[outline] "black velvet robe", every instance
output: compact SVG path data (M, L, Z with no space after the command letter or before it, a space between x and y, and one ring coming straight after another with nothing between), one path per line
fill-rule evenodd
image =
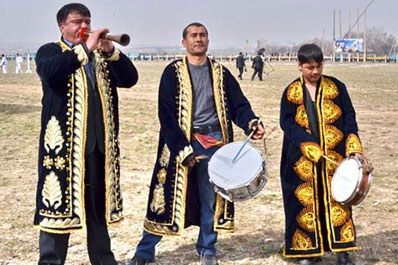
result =
M191 143L193 116L193 90L186 58L177 60L168 65L162 75L159 90L158 114L161 125L157 157L151 183L146 218L144 224L144 229L152 234L163 235L180 235L185 227L192 225L199 225L199 216L200 208L197 188L195 184L195 175L188 176L188 168L181 163L194 152ZM219 63L209 59L210 76L212 80L214 95L214 100L222 132L223 142L225 144L233 141L232 121L248 133L251 126L257 119L248 101L243 94L238 83L229 71ZM217 195L215 210L214 225L215 231L226 230L232 231L234 222L234 205Z
M50 43L43 46L38 50L36 58L37 71L42 82L43 89L41 127L39 147L38 166L39 179L38 180L34 224L42 230L54 233L66 233L83 228L85 224L85 198L84 194L85 184L85 166L84 155L87 138L88 96L87 76L83 66L88 62L89 56L82 45L77 45L72 49L62 40L57 43ZM105 215L108 224L120 221L123 217L122 212L122 199L120 187L119 149L118 134L119 129L118 110L118 97L116 87L131 87L137 82L138 76L136 69L128 58L116 49L110 58L106 58L98 51L94 51L96 86L100 95L102 107L105 147Z
M336 162L340 162L347 156L354 153L362 153L362 147L358 135L358 131L354 110L345 85L337 79L327 76L322 76L316 95L316 108L318 119L319 140L315 138L310 129L304 95L303 79L298 79L292 82L284 91L281 102L280 117L280 125L284 133L280 173L281 178L286 221L284 256L289 257L310 257L323 255L325 251L348 251L357 249L356 244L356 234L352 216L351 208L335 202L331 194L330 185L333 174L337 166L321 157L323 153Z

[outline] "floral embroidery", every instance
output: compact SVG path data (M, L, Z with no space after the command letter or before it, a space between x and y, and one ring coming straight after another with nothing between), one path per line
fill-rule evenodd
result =
M306 207L300 212L296 218L297 221L302 228L310 232L314 232L315 230L315 215L312 207Z
M304 105L300 105L297 109L296 113L295 120L300 126L308 129L309 127L309 123L308 118Z
M294 170L302 180L306 181L310 181L313 177L314 176L313 167L313 163L305 157L303 155L295 164Z
M47 169L51 169L51 168L54 164L53 160L49 155L45 155L47 156L44 156L43 162L43 166Z
M312 248L312 244L311 240L308 235L297 229L294 234L292 242L292 249L297 250L306 250Z
M327 124L331 124L341 117L342 113L341 109L332 101L330 100L325 100L323 104L323 113L326 125Z
M331 215L333 226L338 227L336 226L340 226L346 222L350 216L350 212L348 208L345 206L341 204L337 203L332 203L331 211Z
M309 183L304 183L298 186L296 190L295 191L295 196L297 197L301 204L305 205L303 206L308 206L313 204L314 200L314 191L311 183L307 182Z
M322 154L322 151L319 145L315 143L311 142L305 142L301 144L301 148L302 152L306 157L307 158L314 162L317 162L320 158Z
M355 241L355 232L352 220L349 220L342 228L340 233L341 239L341 241L346 242L350 242Z
M332 160L336 162L337 164L330 162L327 159L326 162L327 171L329 175L333 175L334 172L338 165L343 159L343 157L337 152L333 150L328 150L327 153L327 157Z
M333 149L342 141L344 136L342 132L334 126L330 125L326 125L325 132L325 138L327 149Z
M289 87L287 93L287 99L291 102L297 104L303 104L303 89L301 84L300 81L296 81L289 85Z
M361 143L357 135L353 134L349 134L346 141L346 156L348 156L351 154L355 153L359 153L363 154L363 151Z
M327 99L331 99L331 100L335 98L339 95L339 92L337 87L335 83L331 80L325 77L322 77L321 84L322 89L323 87L324 98Z

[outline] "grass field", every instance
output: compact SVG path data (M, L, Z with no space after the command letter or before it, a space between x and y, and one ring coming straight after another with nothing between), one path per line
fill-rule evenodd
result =
M361 139L367 156L375 167L373 184L368 197L361 205L354 208L354 218L361 250L355 253L357 264L385 265L398 263L398 180L397 176L398 144L398 64L326 64L324 73L338 78L346 83L357 114ZM36 74L16 75L12 73L5 76L0 73L0 243L0 264L36 264L38 257L38 231L32 227L37 177L37 155L42 93L40 82ZM282 134L278 127L280 97L287 84L299 75L296 64L274 64L276 71L265 77L265 82L248 80L252 71L245 73L241 86L256 113L262 117L267 129L267 157L269 180L263 191L254 199L236 204L236 232L229 234L219 233L218 254L220 264L295 264L294 261L283 259L281 255L284 230L284 218L279 175L279 168ZM155 159L159 126L157 116L157 87L166 62L136 62L140 77L139 83L131 89L120 89L120 135L122 158L122 185L126 220L119 225L110 228L113 250L118 260L123 261L132 257L137 243L141 236L151 172ZM199 264L195 249L198 227L187 229L183 236L164 238L158 246L156 264ZM88 264L84 231L71 235L67 264ZM321 264L334 265L334 255L327 254ZM236 140L242 140L244 136L240 130L236 130ZM227 67L236 74L233 64L226 63ZM14 65L9 63L9 72L14 72Z

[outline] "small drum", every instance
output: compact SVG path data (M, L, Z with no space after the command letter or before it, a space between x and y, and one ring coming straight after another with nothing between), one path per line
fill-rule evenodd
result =
M253 197L259 193L267 182L267 174L265 162L260 151L248 144L246 144L234 162L231 162L243 144L242 142L234 142L226 145L217 150L208 163L208 170L210 182L214 184L215 191L224 198L233 202L246 200Z
M332 179L331 186L332 195L334 199L338 202L349 206L358 205L367 195L371 185L372 181L372 171L373 169L371 165L364 166L362 161L356 157L350 157L343 160L339 165L335 171Z

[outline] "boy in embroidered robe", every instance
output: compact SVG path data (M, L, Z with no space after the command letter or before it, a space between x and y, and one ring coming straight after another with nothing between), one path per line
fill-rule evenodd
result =
M351 208L336 202L331 195L331 179L337 166L322 157L323 154L339 164L347 156L356 156L366 162L359 137L357 124L353 107L345 85L334 77L322 75L323 67L323 56L322 51L316 44L306 44L299 49L298 56L299 61L298 68L302 73L301 77L293 81L285 90L281 99L280 118L280 125L284 133L280 171L285 211L285 243L283 255L289 258L301 258L300 264L313 264L323 256L325 251L337 252L337 265L350 265L354 264L348 256L348 251L356 250L356 232L352 217Z

